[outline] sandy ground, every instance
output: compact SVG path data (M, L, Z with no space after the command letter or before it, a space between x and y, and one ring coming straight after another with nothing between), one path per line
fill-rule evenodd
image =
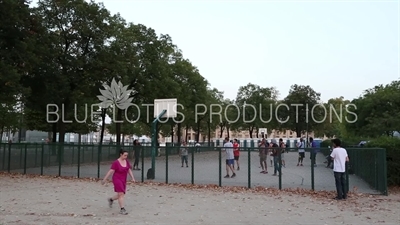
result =
M118 206L115 202L113 208L109 209L106 198L114 193L111 183L103 186L97 180L0 174L0 224L147 224L283 224L400 224L400 194L393 194L386 196L375 196L351 193L346 201L333 201L334 193L330 192L312 192L308 190L287 190L279 191L274 189L258 188L248 190L244 188L227 187L221 188L214 186L171 185L156 183L130 183L126 198L126 208L129 214L125 215L118 214Z

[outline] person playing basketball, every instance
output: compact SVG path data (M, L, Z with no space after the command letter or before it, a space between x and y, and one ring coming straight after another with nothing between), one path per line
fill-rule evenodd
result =
M237 170L240 170L239 159L240 153L238 140L236 139L234 139L233 147L234 151L233 150L234 155L234 159L236 163L237 167ZM235 168L235 164L233 167Z

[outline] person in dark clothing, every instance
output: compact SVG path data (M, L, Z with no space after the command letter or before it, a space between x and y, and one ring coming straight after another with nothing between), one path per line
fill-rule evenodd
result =
M134 160L133 170L140 170L139 166L139 162L141 149L140 145L141 146L138 140L134 140L134 154L135 162Z

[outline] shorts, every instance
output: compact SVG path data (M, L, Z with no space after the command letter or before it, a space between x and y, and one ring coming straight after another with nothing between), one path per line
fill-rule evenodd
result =
M281 156L281 160L284 160L284 155L286 155L282 153Z
M234 165L234 159L226 159L226 165Z
M304 159L305 157L305 153L303 152L299 152L299 158Z
M238 161L239 160L239 156L234 156L234 160Z
M266 155L260 155L260 162L262 162L266 161L266 157L267 159Z

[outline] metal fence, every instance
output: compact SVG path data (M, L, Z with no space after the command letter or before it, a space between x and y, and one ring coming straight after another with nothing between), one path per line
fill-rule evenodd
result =
M154 169L155 181L170 183L186 183L207 185L212 184L220 186L245 186L249 188L260 186L279 188L303 188L315 190L335 190L335 186L332 173L324 164L325 158L331 151L327 148L319 148L315 158L318 166L313 167L312 149L306 149L306 157L304 161L304 166L297 166L298 158L297 148L286 148L283 157L279 156L278 164L274 165L273 158L268 156L267 163L268 174L261 173L260 160L257 147L242 147L240 153L240 170L235 162L235 169L238 176L234 179L225 179L226 172L225 163L225 153L222 147L208 146L198 147L192 146L188 147L189 152L188 159L188 168L179 156L180 147L169 144L164 147L158 147L156 154L156 165ZM129 152L129 161L133 166L134 156L134 151L140 151L139 165L140 171L135 169L134 173L137 180L143 182L147 179L148 171L151 167L151 146L84 145L70 144L19 143L0 143L0 170L28 174L81 177L103 177L110 168L110 162L117 158L120 146ZM347 191L352 187L365 188L360 192L370 192L369 187L383 194L387 194L386 149L352 148L348 150L350 161L346 175L347 179ZM276 179L266 175L274 174L275 165L277 170Z
M356 148L346 148L350 161L347 166L347 174L355 174L366 182L374 189L384 195L388 195L387 180L387 168L386 149L380 148ZM330 154L330 149L323 148L321 152L326 156Z

